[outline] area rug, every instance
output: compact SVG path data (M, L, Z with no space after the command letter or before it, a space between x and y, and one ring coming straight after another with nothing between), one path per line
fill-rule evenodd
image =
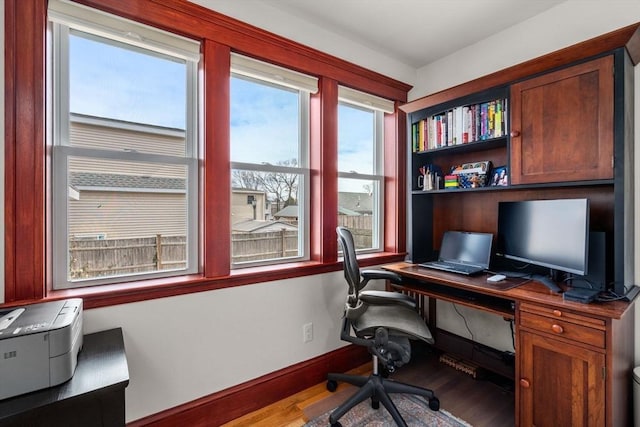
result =
M400 395L391 395L391 398L409 427L472 427L471 425L442 409L435 411L430 410L426 401L418 396L398 394ZM372 409L369 398L352 409L339 420L343 427L393 427L397 425L381 403L378 410ZM324 427L329 426L329 420L330 410L318 416L303 427Z

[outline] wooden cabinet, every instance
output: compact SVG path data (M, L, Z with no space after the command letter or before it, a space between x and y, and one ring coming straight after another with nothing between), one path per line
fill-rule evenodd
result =
M634 208L628 197L633 191L634 64L640 61L640 23L416 100L401 107L407 114L407 243L408 261L418 263L435 258L445 230L464 230L497 234L498 204L503 201L564 198L588 198L590 202L590 230L605 232L607 282L616 293L633 299L638 288L633 286L634 249L627 239L634 231ZM517 390L516 418L521 426L625 426L631 418L629 396L633 355L633 312L622 318L601 313L592 304L571 306L571 310L560 311L561 319L544 310L554 306L565 307L561 299L517 309L516 316L518 326L516 379L523 382ZM416 150L413 141L414 123L457 107L500 98L507 99L507 122L505 136L459 146ZM423 191L417 187L418 169L431 163L445 170L455 164L490 160L494 166L507 166L510 184L503 186Z
M589 427L604 426L606 417L605 392L606 388L605 321L585 316L523 303L520 311L519 332L519 366L517 392L520 426L554 427L559 426Z
M607 179L613 179L613 140L614 136L613 119L613 97L614 91L613 56L610 55L511 85L511 184L523 184Z
M444 100L441 92L433 98L444 101L431 105L422 100L413 103L423 108L404 107L408 113L408 154L407 242L408 260L419 263L436 258L443 233L448 230L464 230L497 234L497 207L499 202L542 199L585 198L590 200L590 230L606 232L607 253L614 253L608 260L606 281L613 284L618 295L629 292L624 284L633 281L633 247L625 243L625 236L633 232L633 206L625 199L632 189L633 153L633 67L626 49L619 48L560 67L554 67L498 85L480 89L466 95L460 93L460 87L450 89L458 97ZM415 148L416 125L451 111L455 112L496 100L504 100L504 123L500 134L479 141L443 146L426 144ZM418 187L420 170L428 168L447 173L453 165L490 161L493 167L507 166L508 185L467 188L440 188L426 192Z

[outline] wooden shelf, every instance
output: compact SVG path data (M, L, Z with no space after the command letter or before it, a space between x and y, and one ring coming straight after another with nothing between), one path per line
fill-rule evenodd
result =
M443 155L462 152L475 152L482 151L494 148L505 147L507 146L507 136L501 136L503 137L493 138L485 140L481 140L468 143L442 147L413 153L415 155L421 156L426 155L426 156L433 155Z

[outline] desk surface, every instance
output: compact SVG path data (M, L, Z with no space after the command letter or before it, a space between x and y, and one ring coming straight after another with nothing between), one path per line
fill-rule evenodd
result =
M129 379L128 367L124 347L122 330L119 328L85 335L83 339L83 349L79 352L77 366L73 376L70 380L62 384L0 401L0 422L30 411L85 395L99 390L106 391L119 388L123 389L128 385Z
M561 294L554 293L542 284L532 280L518 286L507 289L501 289L505 283L522 282L522 279L505 279L505 282L496 283L486 282L490 274L482 274L474 276L468 276L425 268L415 264L404 262L397 263L384 265L383 268L397 273L405 277L415 279L419 282L403 284L400 288L427 294L432 292L438 299L447 299L446 288L440 287L430 290L430 284L441 285L494 298L496 302L503 300L518 302L533 302L571 310L614 319L620 319L631 304L625 301L597 302L586 304L564 300ZM483 302L475 303L468 301L466 305L480 308L506 316L513 315L513 310L503 308L501 304L492 305ZM455 300L465 305L465 301Z

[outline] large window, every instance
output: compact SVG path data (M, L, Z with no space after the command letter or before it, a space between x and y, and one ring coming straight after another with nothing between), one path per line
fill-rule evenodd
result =
M231 129L231 262L233 267L299 260L308 258L308 215L309 209L308 190L309 94L316 91L316 79L305 75L234 54L232 58L232 72L230 96Z
M377 251L382 250L384 177L383 168L383 115L385 111L393 113L393 103L389 101L344 87L339 87L338 130L338 224L349 228L354 236L354 242L358 251Z
M199 58L199 44L158 30L84 7L52 0L49 5L51 59L48 74L53 89L50 97L51 137L53 148L52 174L53 210L53 288L67 288L189 273L198 270L198 214L197 87L197 65Z
M196 15L188 4L140 0L117 2L79 2L64 0L6 0L5 229L5 302L74 296L82 297L89 308L322 273L339 268L335 228L340 216L365 218L364 240L358 243L364 265L400 260L404 251L404 153L396 149L404 127L390 102L346 87L360 88L388 99L405 101L409 86L308 47L201 8ZM343 136L356 131L365 135L366 142ZM357 162L366 158L365 168Z

